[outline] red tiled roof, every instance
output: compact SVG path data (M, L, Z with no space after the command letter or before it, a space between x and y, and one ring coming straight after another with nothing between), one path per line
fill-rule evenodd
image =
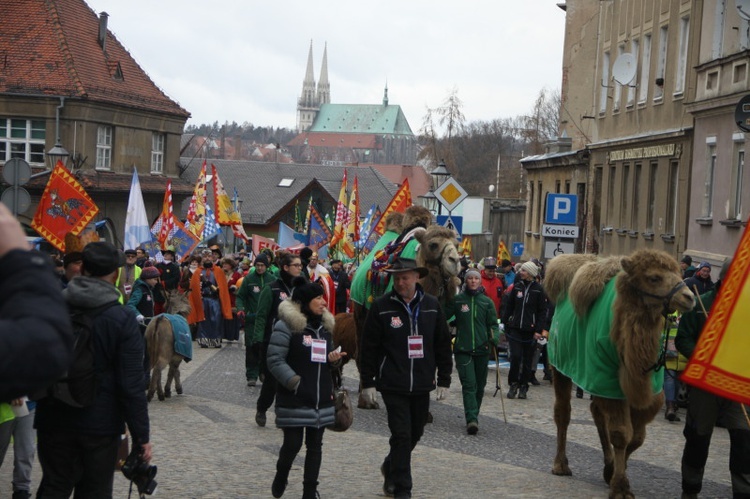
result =
M190 113L161 91L108 29L104 51L98 42L99 16L82 0L26 0L22 1L5 2L0 19L0 53L4 57L0 69L0 93L10 94L17 93L62 96L121 105L186 117L190 117ZM122 79L118 78L117 66L121 69Z
M390 181L397 185L402 184L405 178L409 180L410 189L413 200L427 193L431 187L431 176L420 166L383 164L359 163L358 167L371 167L377 170Z
M376 134L329 133L323 132L303 132L297 136L288 143L289 146L304 146L307 139L307 145L314 147L330 147L343 148L366 149L382 149L382 144L377 144Z

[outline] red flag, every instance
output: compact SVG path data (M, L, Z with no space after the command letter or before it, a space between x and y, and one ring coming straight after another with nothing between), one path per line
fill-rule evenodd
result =
M386 208L383 212L374 230L378 235L383 235L385 228L385 218L392 212L402 212L412 205L412 202L408 179L404 179L403 183Z
M172 191L171 179L168 179L161 213L155 224L159 224L160 229L157 238L162 249L166 249L168 238L174 227Z
M63 165L59 160L50 176L31 224L34 229L60 251L65 252L65 234L70 233L77 235L89 224L99 211L99 209L80 184Z

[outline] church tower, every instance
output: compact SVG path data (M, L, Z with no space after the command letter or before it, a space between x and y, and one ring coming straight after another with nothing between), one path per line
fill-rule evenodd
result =
M310 128L319 109L319 103L316 94L316 87L313 68L313 49L311 40L309 51L305 78L303 82L302 92L297 104L297 130L301 132ZM328 86L327 81L327 69L326 72L326 86ZM324 66L325 64L325 54L324 56Z
M327 43L325 44L319 81L317 88L317 95L318 109L320 105L330 103L330 86L328 78L327 49Z

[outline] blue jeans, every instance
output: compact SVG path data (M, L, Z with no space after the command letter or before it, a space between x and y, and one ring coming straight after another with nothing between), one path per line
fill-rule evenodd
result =
M32 470L35 453L35 446L36 434L33 426L35 410L31 410L28 415L0 424L0 467L3 462L12 436L14 441L13 485L13 491L30 491Z
M679 384L678 378L680 371L665 369L664 376L664 384L663 386L665 397L666 402L676 402L677 390Z

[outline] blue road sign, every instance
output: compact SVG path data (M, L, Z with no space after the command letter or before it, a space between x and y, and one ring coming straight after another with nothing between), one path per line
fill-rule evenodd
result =
M437 224L444 227L449 228L456 231L458 235L457 238L460 241L462 238L462 229L463 217L461 216L437 215Z
M550 224L575 225L577 216L577 195L573 194L565 194L547 193L547 204L545 216L545 223Z
M524 243L518 242L513 242L512 245L512 250L511 255L514 257L520 257L523 255L524 247Z

